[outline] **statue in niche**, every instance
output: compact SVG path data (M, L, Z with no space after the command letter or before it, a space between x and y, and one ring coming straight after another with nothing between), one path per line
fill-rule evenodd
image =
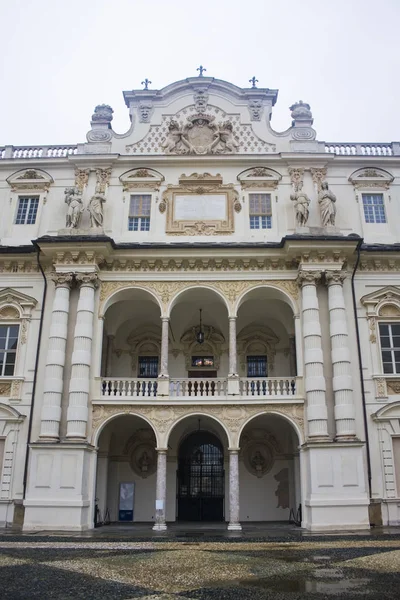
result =
M236 151L239 147L239 143L235 140L233 132L233 127L231 121L224 121L218 128L214 134L215 142L212 143L211 148L212 152L215 148L215 153L221 153L226 152L231 153Z
M106 200L105 196L99 193L97 193L91 197L87 210L89 211L90 217L90 223L91 227L102 227L103 225L104 215L103 204Z
M335 226L336 210L336 196L329 189L327 182L322 182L318 200L320 207L321 220L323 227L331 226Z
M141 471L143 474L147 473L150 463L150 459L148 453L144 451L138 461L139 466Z
M306 226L309 216L309 208L310 200L305 192L302 191L302 184L299 182L297 191L290 195L291 202L294 202L294 206L296 215L296 223L298 227L302 227Z
M66 228L78 228L83 210L84 210L81 196L81 192L75 187L65 188L65 202L68 206L66 218Z
M253 467L256 472L257 476L257 477L261 477L266 463L265 459L259 450L257 450L254 454L250 461L251 466Z

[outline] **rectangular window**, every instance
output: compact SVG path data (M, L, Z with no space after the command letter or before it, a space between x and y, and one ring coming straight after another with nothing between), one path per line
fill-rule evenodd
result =
M203 357L197 356L192 356L192 367L214 367L214 357L212 356L201 356Z
M158 356L139 356L139 363L138 376L141 378L158 378Z
M267 377L267 357L264 355L260 355L256 356L247 356L247 377Z
M18 199L18 205L16 219L15 224L22 225L35 224L39 202L39 196L20 196Z
M132 195L130 199L130 205L128 221L128 231L149 231L150 225L151 195L142 195Z
M18 337L19 329L19 325L0 325L0 376L13 376L14 374Z
M249 203L250 225L250 229L268 229L272 228L272 217L271 198L271 194L260 193L262 194L249 194Z
M384 199L383 194L362 194L364 213L366 223L386 223L386 218L384 204Z
M383 368L383 372L386 374L400 374L400 322L398 323L380 323L379 328L381 348Z

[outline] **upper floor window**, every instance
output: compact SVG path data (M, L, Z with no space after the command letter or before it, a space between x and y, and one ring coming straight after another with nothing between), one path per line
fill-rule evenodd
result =
M138 376L141 378L158 378L158 356L139 356L138 367Z
M262 193L253 194L249 194L249 203L250 225L250 229L268 229L272 228L272 217L271 194Z
M247 377L267 377L267 357L264 355L255 355L251 356L247 356Z
M0 325L0 376L13 376L15 367L18 338L19 329L19 325Z
M39 201L39 196L20 196L18 199L18 205L16 219L15 224L22 225L35 224L38 209Z
M128 231L149 231L150 225L151 195L136 194L131 196L128 221Z
M364 213L366 223L386 223L386 218L384 204L384 199L383 194L362 194Z
M383 372L386 374L400 374L400 322L396 323L379 323L379 329L381 348L383 368Z

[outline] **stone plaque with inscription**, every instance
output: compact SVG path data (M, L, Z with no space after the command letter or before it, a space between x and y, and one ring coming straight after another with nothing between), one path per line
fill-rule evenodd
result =
M175 220L225 220L227 217L227 198L225 194L189 195L180 195L176 194L174 204L175 212L174 216Z

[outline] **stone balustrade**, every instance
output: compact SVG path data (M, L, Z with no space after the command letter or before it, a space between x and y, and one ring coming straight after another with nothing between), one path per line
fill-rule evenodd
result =
M279 398L294 398L302 395L301 377L270 377L266 378L239 378L239 385L240 397ZM156 397L159 386L159 379L129 378L106 377L97 379L100 384L100 397L106 399ZM182 399L196 397L221 398L226 399L228 395L228 378L170 378L169 383L169 397Z
M78 152L78 145L59 145L43 146L39 145L35 146L14 146L10 145L6 146L0 147L0 159L48 158L65 157L77 154Z
M350 155L373 156L391 156L397 154L392 143L349 143L325 142L325 152L330 154L352 156Z

